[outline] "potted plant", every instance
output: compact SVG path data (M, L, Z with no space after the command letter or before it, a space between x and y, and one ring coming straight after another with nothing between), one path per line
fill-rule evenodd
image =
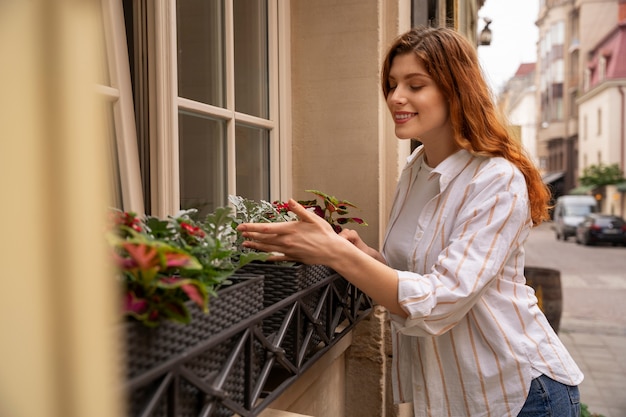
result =
M342 200L317 190L305 190L308 192L315 194L318 198L322 199L323 207L316 199L299 201L304 207L311 209L319 216L325 219L333 228L337 233L341 232L344 224L351 223L355 223L360 225L367 226L367 224L362 218L354 217L347 217L350 208L359 208L355 205L347 200ZM286 205L282 204L280 207L281 210L288 210Z
M328 267L321 265L304 265L286 262L255 262L245 265L242 269L250 272L263 273L267 278L276 276L273 281L282 281L282 275L287 274L285 282L277 285L276 292L267 291L268 295L283 298L322 279L333 272ZM271 203L263 200L259 201L250 200L240 196L230 195L229 200L235 208L235 224L258 222L282 222L298 220L296 215L290 211L286 203L278 201ZM341 232L342 226L348 223L354 223L366 226L367 224L363 219L356 217L348 217L349 208L359 208L346 200L342 200L317 190L305 190L321 198L321 203L316 199L302 200L298 202L327 221L337 233ZM239 236L237 244L242 252L253 252L249 249L244 249L241 245L243 238ZM284 271L289 267L293 269L289 272Z
M112 229L107 236L112 249L113 258L120 274L125 293L124 313L150 327L156 326L163 320L172 320L189 324L190 314L187 305L190 300L206 313L209 309L209 298L217 295L217 289L233 283L227 279L243 266L253 260L265 259L268 255L260 253L241 253L236 244L238 232L233 228L234 220L229 207L223 207L210 214L202 222L195 219L196 210L188 210L164 219L148 216L140 220L135 213L114 211L111 217L113 222Z
M178 414L197 415L207 395L194 384L195 379L209 385L228 360L234 341L228 340L210 348L203 347L210 338L259 312L263 307L263 277L238 272L242 266L254 259L265 259L267 255L259 253L240 253L236 246L237 234L234 228L234 219L230 208L220 208L202 220L195 219L196 210L189 210L164 219L147 216L141 219L134 213L116 211L112 213L112 228L107 235L125 299L122 314L124 318L126 391L130 415L147 415L149 409L153 409L155 415L164 415L167 409L175 409ZM245 368L244 359L239 357L232 366L234 371L227 376L226 391L232 400L242 404L246 376L257 371ZM164 391L158 387L180 368L195 375L190 381L180 376ZM219 415L233 414L219 405Z
M308 265L291 262L267 262L252 262L244 266L241 270L254 274L264 275L264 307L271 306L332 276L336 272L324 265ZM290 211L286 203L279 201L271 202L250 200L237 195L228 197L235 208L236 223L263 222L281 222L298 220L296 215ZM338 234L342 229L342 225L349 223L368 225L362 218L348 217L349 208L359 208L347 200L342 200L317 190L306 190L320 199L300 200L299 203L327 221ZM306 332L308 326L313 325L312 321L305 319L306 314L302 314L300 322L292 321L289 325L288 337L280 345L286 352L287 358L295 362L306 359L306 353L301 354L302 348L297 340L297 327ZM264 333L271 335L279 330L289 312L285 310L268 317L263 324ZM312 317L321 295L321 290L308 293L302 303ZM320 340L320 336L314 333L308 345L305 341L304 351L310 351ZM347 283L342 278L336 287L344 293L347 288ZM324 322L327 311L320 311L317 318L319 322ZM244 241L240 238L238 245Z

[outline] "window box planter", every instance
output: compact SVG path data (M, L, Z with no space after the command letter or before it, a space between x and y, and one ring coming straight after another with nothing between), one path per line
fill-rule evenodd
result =
M207 406L213 409L212 416L231 416L233 412L213 401L206 402L207 397L199 386L215 393L217 398L228 398L235 403L244 404L245 382L253 380L259 369L248 368L243 354L232 355L238 348L236 338L223 337L221 341L215 343L219 335L233 326L252 317L263 309L263 277L236 275L230 278L234 283L218 291L218 296L211 299L208 314L204 314L195 303L189 302L185 305L191 310L192 320L187 325L167 320L152 329L136 321L124 322L126 341L126 389L128 416L198 416Z
M219 291L219 297L211 299L209 316L196 309L190 325L181 325L169 322L161 328L137 327L125 322L128 342L125 391L127 395L128 416L155 417L229 417L235 414L244 417L256 417L278 397L371 311L372 303L368 297L336 273L332 273L319 281L264 308L264 277L246 275L243 285L239 283ZM276 315L284 317L279 329L266 334L264 323ZM288 339L293 340L299 360L291 361L281 343ZM318 300L316 306L310 303L311 298Z
M290 313L291 306L277 311L263 320L263 331L266 336L276 337L278 332L284 324L286 328L285 336L279 344L282 349L284 349L286 358L295 364L300 363L310 355L311 351L321 340L319 332L312 332L310 336L311 340L305 340L308 328L325 322L328 312L324 309L317 312L315 311L323 291L322 286L318 290L308 291L305 297L301 300L306 310L302 311L304 317L294 318ZM262 262L254 262L244 266L241 270L247 273L264 275L264 298L263 303L265 308L275 305L281 301L322 281L335 273L331 268L323 265L314 265ZM301 346L306 346L303 352Z

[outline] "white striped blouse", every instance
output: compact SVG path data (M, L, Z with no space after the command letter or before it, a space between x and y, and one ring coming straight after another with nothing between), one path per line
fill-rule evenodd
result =
M532 379L541 374L569 385L579 385L583 375L539 308L533 289L524 284L524 244L530 232L531 220L525 179L519 170L506 159L477 157L462 149L441 163L428 174L438 176L440 192L426 204L413 222L416 226L414 239L404 244L408 270L399 270L398 298L400 303L409 315L406 319L393 315L391 322L393 349L393 389L396 402L413 402L415 415L438 417L516 416L524 404ZM410 205L404 208L412 177L422 159L422 148L418 148L411 156L400 178L382 253L387 258L386 248L391 246L397 250L399 244L387 245L387 239L399 216L411 215Z

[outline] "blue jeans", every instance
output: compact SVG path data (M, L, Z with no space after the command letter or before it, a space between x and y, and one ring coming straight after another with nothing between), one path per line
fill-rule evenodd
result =
M541 376L532 380L531 385L527 399L518 417L580 417L580 394L577 386L569 386L553 380L545 375Z

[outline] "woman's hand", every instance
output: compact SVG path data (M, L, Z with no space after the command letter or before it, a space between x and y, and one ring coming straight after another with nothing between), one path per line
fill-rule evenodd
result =
M268 260L277 261L290 260L310 264L323 264L328 265L332 257L334 245L345 239L338 236L326 220L307 210L292 198L288 201L289 209L297 215L300 220L294 222L268 223L247 223L239 225L237 228L247 240L243 246L264 252L283 254L271 256Z
M380 252L374 249L369 246L362 240L357 231L349 229L344 229L338 234L347 240L359 249L374 258L381 262L386 264L385 260Z
M394 313L406 317L406 313L398 304L398 279L397 272L385 265L381 255L362 241L356 232L345 231L340 237L326 220L307 210L291 198L288 203L289 209L297 215L300 220L277 223L246 223L239 225L237 229L247 240L243 243L246 247L265 252L283 254L269 257L269 261L295 261L307 264L318 264L327 265Z

